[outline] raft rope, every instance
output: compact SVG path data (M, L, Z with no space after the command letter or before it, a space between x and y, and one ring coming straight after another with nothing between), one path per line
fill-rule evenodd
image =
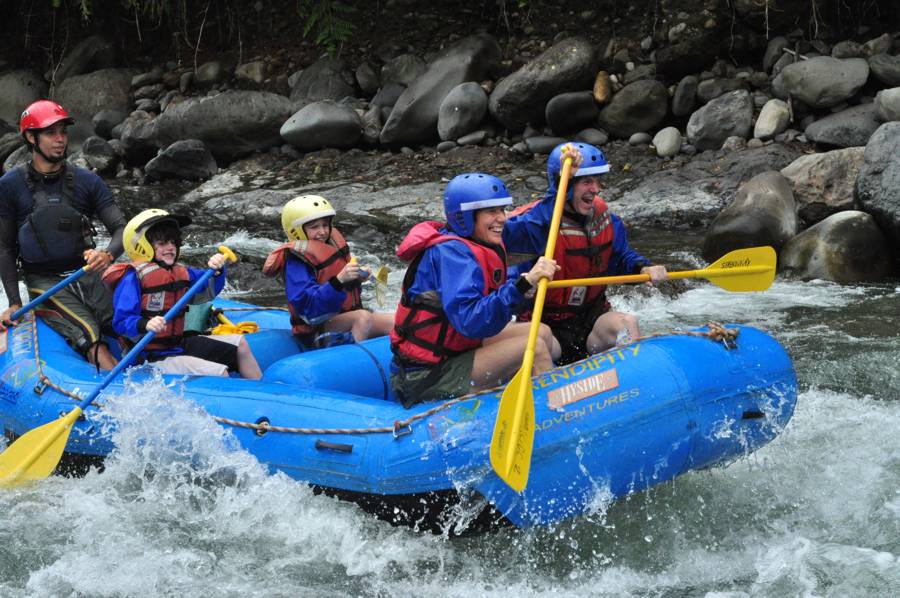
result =
M412 424L459 403L471 400L475 394L470 394L442 402L427 410L401 420L395 420L392 426L387 426L364 428L311 428L276 426L269 423L264 417L256 422L249 422L216 416L211 416L217 423L254 430L260 437L269 431L294 434L343 434L350 435L363 434L390 433L396 438L412 433ZM707 322L707 332L681 331L643 335L624 344L608 349L612 351L627 345L662 336L683 335L709 339L715 342L721 342L728 348L733 348L740 330L728 328L717 322ZM39 380L33 391L40 395L44 392L44 387L49 387L77 402L81 402L83 397L66 390L53 382L44 374L41 363L37 323L35 318L33 331L36 367ZM287 311L286 308L228 308L229 310L242 311L269 309ZM479 393L488 393L501 389L505 384Z

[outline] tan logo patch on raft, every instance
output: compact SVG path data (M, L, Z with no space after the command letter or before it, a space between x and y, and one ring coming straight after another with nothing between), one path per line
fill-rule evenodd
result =
M619 386L618 376L614 368L563 386L548 393L548 404L550 408L556 409L615 388Z

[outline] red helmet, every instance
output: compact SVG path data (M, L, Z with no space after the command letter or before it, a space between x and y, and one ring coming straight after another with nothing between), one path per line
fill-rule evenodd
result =
M60 121L64 121L68 124L73 124L74 120L69 115L60 105L55 102L48 100L38 100L29 105L22 113L20 121L20 134L24 135L25 131L36 129L40 130L51 126Z

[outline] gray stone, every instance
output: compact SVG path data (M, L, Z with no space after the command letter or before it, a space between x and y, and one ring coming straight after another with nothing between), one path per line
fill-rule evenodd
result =
M387 62L382 68L381 73L381 80L383 84L390 82L399 83L408 88L416 79L424 73L427 67L426 63L420 58L412 54L402 54Z
M437 152L442 153L453 149L458 147L457 142L450 140L446 140L448 141L443 141L439 143L436 147Z
M108 69L116 66L119 53L113 44L108 40L100 36L91 36L84 39L73 48L60 63L58 68L47 73L46 79L58 85L70 76L80 75L103 69Z
M757 175L741 186L734 200L718 214L710 226L703 245L702 254L705 260L712 262L734 249L759 246L772 246L778 251L797 231L798 225L794 200L789 181L777 171L769 171Z
M371 105L362 115L361 120L363 129L362 134L362 139L365 144L370 145L375 145L378 143L381 130L384 122L381 115L381 109L376 105Z
M780 80L786 92L813 108L826 108L838 105L850 98L865 84L869 74L869 67L866 60L857 58L839 60L828 56L820 56L786 66L776 78Z
M437 124L439 137L443 140L450 140L459 138L477 129L481 123L487 111L487 96L481 86L473 82L466 82L455 87L449 92L440 105Z
M161 83L144 86L134 91L133 96L134 100L149 99L155 99L165 90L165 86Z
M662 158L672 157L678 154L681 148L682 142L682 136L679 130L674 127L667 127L660 130L653 138L652 143L656 150L657 155Z
M373 94L377 91L381 84L379 76L374 67L368 62L364 60L357 68L355 74L357 83L359 87L365 94L369 95Z
M543 120L547 102L553 97L561 93L591 88L597 73L597 66L594 47L587 39L576 37L559 42L498 83L489 100L489 109L493 117L506 128L513 131L521 130L530 122L536 124Z
M388 83L380 88L372 100L370 104L392 108L403 93L406 88L398 83Z
M650 144L651 138L649 134L645 132L638 132L630 136L628 140L629 145L633 146Z
M17 125L21 114L28 105L39 99L47 97L47 84L32 72L24 70L16 70L0 74L0 119L10 125Z
M429 64L426 72L401 94L390 114L381 133L380 141L384 146L395 147L406 144L417 145L428 143L436 138L440 106L447 94L456 86L467 81L479 81L487 78L499 66L500 48L495 39L485 33L464 38L445 50Z
M784 55L783 49L787 47L789 42L784 36L778 36L773 38L769 41L763 58L762 67L765 72L770 72L775 63Z
M12 152L5 160L3 164L3 172L7 172L19 165L28 163L31 159L31 152L27 146L23 145Z
M200 65L194 74L194 83L201 88L209 88L225 80L227 75L225 66L223 62L218 60L213 60Z
M900 86L900 55L894 56L886 54L879 54L873 56L868 59L868 63L874 77L883 84L889 87L895 87Z
M803 155L780 171L791 182L798 208L798 215L808 225L818 222L834 213L854 208L855 204L854 195L855 182L863 162L864 147L852 147L828 152Z
M850 40L845 40L840 42L839 42L832 48L831 55L832 57L837 59L856 58L865 58L867 54L861 43Z
M900 154L900 122L894 121L882 124L871 137L866 146L863 165L857 178L856 187L857 198L861 208L871 214L886 233L895 247L900 246L900 192L900 162L897 158Z
M730 91L747 89L747 85L743 80L734 78L713 78L699 82L696 93L697 98L702 105Z
M646 132L656 127L666 116L668 109L668 93L664 85L658 81L642 80L627 86L614 95L610 103L601 110L598 120L600 126L614 136L626 139L636 132Z
M545 110L545 120L555 135L563 135L577 131L594 122L600 112L591 91L577 91L560 94L550 99Z
M310 151L328 147L344 149L352 147L357 144L362 135L363 124L357 112L351 108L329 101L324 100L311 103L300 110L288 119L281 128L280 133L283 139L301 151Z
M24 141L21 136L17 131L4 133L0 138L0 165L15 151L24 145Z
M690 114L693 110L695 104L696 94L699 83L698 78L693 75L689 75L682 78L676 87L672 100L672 113L676 116L682 117Z
M236 79L256 86L260 85L265 81L266 73L266 65L264 61L258 60L238 65L235 69L235 75Z
M603 131L592 128L587 128L579 132L575 137L576 141L581 141L599 147L607 143L608 141L608 135Z
M850 284L881 281L890 274L892 266L890 258L891 250L885 236L870 215L859 211L842 211L829 217L791 239L784 246L779 256L779 269L790 272L805 279L818 279Z
M163 70L157 66L152 69L151 71L135 75L131 81L131 86L134 90L148 85L152 85L163 82Z
M877 118L874 104L863 104L846 109L816 121L805 128L804 133L809 140L825 144L842 147L864 146L880 124Z
M547 136L534 136L525 140L527 151L536 154L548 154L558 145L567 141L563 138Z
M130 110L132 102L131 89L131 81L135 72L131 69L104 69L81 75L68 76L58 87L56 93L56 99L71 114L88 121L98 112L105 109L116 110L127 114Z
M747 91L740 90L727 93L713 100L693 113L689 120L686 131L689 142L701 150L712 149L719 149L726 138L735 135L745 138L749 136L753 114L752 102Z
M305 69L298 78L295 85L291 88L290 99L296 101L339 100L347 96L355 96L355 77L343 59L331 57L326 57L317 61Z
M259 150L281 145L280 128L294 111L290 100L282 95L258 91L229 90L213 97L191 98L169 108L158 117L156 129L159 145L165 147L181 139L200 139L218 159L229 160Z
M115 150L106 140L96 136L92 136L85 140L80 151L88 167L100 174L108 175L115 172L119 162L119 157Z
M116 110L101 110L94 115L92 122L96 134L105 139L110 139L112 136L112 129L126 118L126 114Z
M186 139L175 142L167 147L146 164L145 170L148 178L158 180L171 178L183 180L202 180L207 179L217 173L218 167L215 159L212 154L202 141L195 139Z
M765 140L773 139L777 135L785 130L790 121L790 111L786 102L778 99L770 99L763 107L758 117L754 127L754 137L758 139Z
M122 128L120 138L127 162L132 165L142 165L157 154L158 148L156 140L156 122L153 116L141 110L135 110L121 124Z
M487 136L487 132L483 130L479 130L468 134L461 137L457 139L457 143L461 146L474 145L478 145L484 142Z
M877 93L874 102L876 113L876 117L883 122L900 120L900 86L895 88L882 90Z

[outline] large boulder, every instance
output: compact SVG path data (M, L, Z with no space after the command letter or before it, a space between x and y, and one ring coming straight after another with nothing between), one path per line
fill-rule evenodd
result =
M306 106L289 118L281 127L280 134L284 140L302 151L310 151L327 147L345 149L352 147L361 139L363 128L362 120L353 108L330 101L317 101Z
M419 145L436 139L440 106L447 94L456 86L468 81L480 81L489 77L499 67L500 47L494 38L486 34L479 34L464 38L441 53L428 66L427 70L412 83L398 98L380 135L381 144L388 146Z
M217 173L218 167L214 157L202 141L194 139L177 141L166 148L146 164L145 170L148 178L158 180L170 178L185 180L205 180Z
M279 131L282 125L294 112L292 102L286 97L276 94L258 91L227 91L214 96L188 99L166 110L156 119L156 133L159 146L165 147L181 139L200 139L218 159L230 160L261 149L265 149L282 143Z
M31 71L23 70L17 70L0 74L0 119L11 126L17 126L22 112L30 103L47 96L47 84Z
M869 58L868 63L873 75L882 83L888 87L893 87L900 86L900 56L889 55L885 53L880 53Z
M702 250L703 258L710 262L735 249L757 246L771 246L778 250L797 232L798 225L795 202L789 181L777 171L768 171L755 176L741 187L733 202L718 215L709 228Z
M869 103L851 107L813 122L807 126L804 132L808 139L817 143L841 147L865 146L872 134L881 124L877 116L876 107L873 103Z
M654 80L641 80L630 84L614 95L610 103L601 110L598 121L601 127L612 135L621 138L627 138L636 133L649 131L657 126L665 117L668 110L668 93L664 84Z
M876 221L885 231L895 247L900 247L900 160L896 157L900 156L900 122L895 121L882 124L869 140L864 153L864 162L857 177L856 190L858 202L862 209L873 215Z
M484 117L487 110L488 97L479 83L467 82L454 87L446 96L439 107L438 122L438 134L442 140L454 140L476 130Z
M156 155L158 150L156 134L156 119L150 114L141 110L134 110L121 125L120 139L126 162L132 165L140 166Z
M686 129L687 139L700 150L719 149L727 138L733 136L741 137L746 139L750 134L753 118L753 103L749 93L744 90L736 90L725 94L711 101L693 113L690 118Z
M599 111L592 91L578 91L560 94L552 98L547 104L545 114L547 123L555 134L566 134L576 132L594 123Z
M832 215L789 240L782 249L779 258L779 269L791 272L805 279L822 279L842 283L878 282L891 273L891 251L885 235L879 228L870 214L858 211L844 211Z
M68 76L56 89L55 100L77 119L91 121L94 115L104 109L115 110L126 114L131 111L132 97L131 81L137 71L133 69L103 69L86 74Z
M791 182L800 217L806 224L812 224L820 221L834 213L854 208L854 189L856 179L862 165L865 148L860 146L821 153L803 155L780 171Z
M336 100L355 95L355 77L343 59L332 57L327 57L319 60L303 70L291 90L290 99L301 103L327 99Z
M489 97L489 110L493 117L508 130L520 131L529 123L537 124L543 122L546 104L552 97L565 92L591 89L597 74L597 65L594 46L587 40L580 37L573 37L559 42L509 76L500 81Z
M793 97L800 100L812 108L828 108L839 104L849 99L866 83L869 73L869 66L866 60L861 58L837 59L827 56L819 56L788 65L777 76L780 86Z
M57 85L69 77L83 74L98 70L111 68L115 66L120 53L110 40L97 35L87 37L77 44L65 57L56 69L47 73L46 79L51 80Z

